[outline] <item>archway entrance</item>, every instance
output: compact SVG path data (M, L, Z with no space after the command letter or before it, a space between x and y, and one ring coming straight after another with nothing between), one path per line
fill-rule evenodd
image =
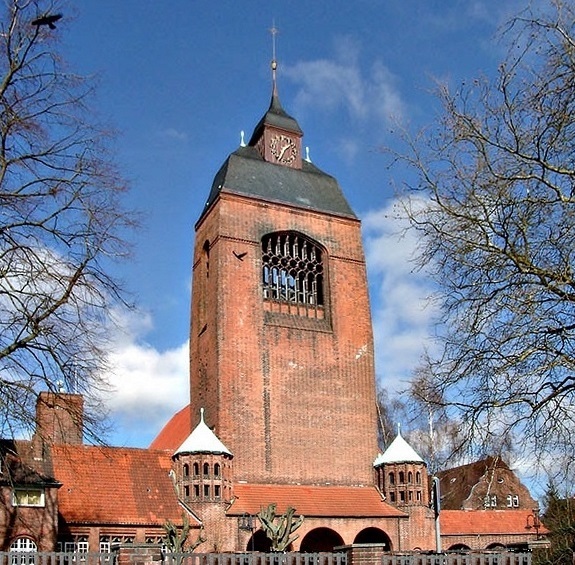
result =
M264 552L266 553L271 551L271 542L263 530L259 529L251 537L247 544L246 550L249 551Z
M388 535L382 530L378 528L374 527L369 527L360 531L356 536L353 543L356 544L382 544L384 551L391 551L391 541Z
M321 527L323 528L316 528L307 533L303 539L300 546L300 551L305 553L328 552L333 551L334 547L344 545L344 542L341 536L333 530L329 528Z

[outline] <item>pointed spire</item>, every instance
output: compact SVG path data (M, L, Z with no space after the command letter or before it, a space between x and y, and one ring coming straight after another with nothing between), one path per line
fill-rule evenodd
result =
M417 453L407 442L401 435L400 430L400 424L398 424L398 432L396 437L384 452L385 453L379 455L374 462L374 466L377 467L383 464L398 463L424 463L424 461Z
M232 456L231 452L219 439L215 434L207 425L204 420L204 408L200 408L200 421L193 431L176 451L173 456L186 453L204 453L223 454Z

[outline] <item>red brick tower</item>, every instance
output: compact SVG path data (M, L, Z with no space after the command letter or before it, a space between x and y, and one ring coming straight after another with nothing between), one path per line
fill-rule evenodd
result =
M270 107L254 130L250 142L230 155L216 176L206 206L197 223L194 254L190 350L192 426L196 424L200 409L205 407L205 421L234 454L234 481L258 483L373 485L373 460L377 451L372 329L360 225L335 180L302 157L302 131L297 122L282 109L273 78L274 86Z

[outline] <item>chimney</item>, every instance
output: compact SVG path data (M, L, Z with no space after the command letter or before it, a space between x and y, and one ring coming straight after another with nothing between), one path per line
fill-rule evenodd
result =
M45 392L41 392L38 397L36 405L36 424L35 439L44 445L59 444L66 444L81 445L83 441L83 397L77 394Z

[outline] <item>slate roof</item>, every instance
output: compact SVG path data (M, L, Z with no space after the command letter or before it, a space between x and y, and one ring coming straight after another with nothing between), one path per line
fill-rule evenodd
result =
M59 510L65 522L79 524L83 523L162 526L167 519L177 524L182 524L183 508L178 502L170 473L171 467L171 453L144 449L107 447L80 445L54 445L52 449L52 459L58 478L64 484L59 493Z
M291 116L283 109L276 89L274 84L274 88L269 108L255 128L250 141L249 145L255 145L263 130L265 125L269 125L280 128L287 131L302 135L303 133L296 119Z
M171 418L164 426L155 438L150 445L150 449L167 450L174 452L184 441L190 433L192 428L191 419L191 409L189 404L173 415Z
M204 420L204 411L202 407L200 421L191 433L175 452L174 455L179 454L205 453L216 454L224 454L232 456L231 452L219 439L216 435L207 425Z
M325 173L308 161L303 161L301 170L266 162L255 147L248 146L239 148L229 156L215 176L210 193L203 212L202 217L222 192L226 192L299 207L352 218L356 218L335 178Z
M0 476L0 484L4 485L48 487L61 487L60 482L44 469L35 468L30 441L4 440L0 440L0 455L1 459Z
M440 525L441 535L488 535L492 534L507 535L530 535L535 534L534 528L527 529L527 517L533 514L531 510L523 509L511 510L441 510L440 515ZM538 532L543 535L549 531L542 525Z
M235 499L227 515L257 514L261 509L274 502L277 506L276 511L281 514L290 506L295 508L296 514L308 517L407 517L406 514L384 502L380 494L375 487L328 486L302 485L287 485L235 483L234 488Z

